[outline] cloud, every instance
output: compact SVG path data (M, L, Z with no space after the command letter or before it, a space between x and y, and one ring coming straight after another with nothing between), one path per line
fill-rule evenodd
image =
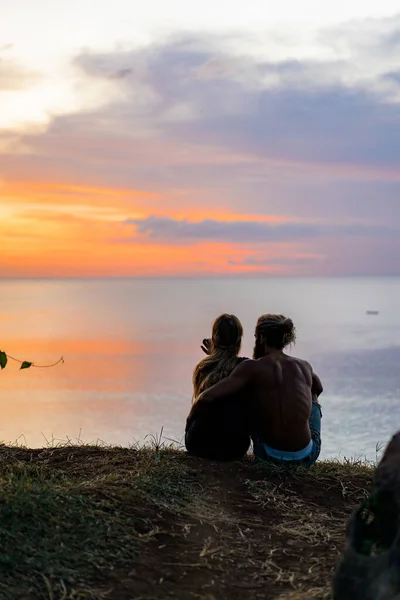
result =
M311 163L344 163L398 166L400 161L400 130L397 126L400 116L399 106L394 102L393 89L387 87L386 66L384 61L377 66L372 77L366 59L355 66L350 59L265 61L247 56L235 57L227 55L215 39L211 41L194 36L177 39L141 50L102 55L83 54L75 61L88 77L110 77L113 73L128 72L129 76L124 79L124 92L129 103L124 112L126 120L131 120L140 129L147 126L146 118L157 124L159 137L172 137L184 143L208 144L244 150L254 156L307 161ZM382 36L375 32L375 45L384 43ZM109 106L108 115L113 117L113 109ZM369 47L363 53L368 57Z
M207 240L211 241L224 242L228 241L236 243L251 242L281 241L314 237L315 231L312 227L293 224L275 225L259 222L238 221L228 222L206 219L199 222L192 222L164 217L152 216L145 219L133 219L125 221L126 225L134 225L138 234L143 234L152 240L175 241L183 240L200 241Z
M318 262L324 261L325 257L322 255L312 255L310 256L300 256L269 258L260 258L253 256L246 257L241 260L233 259L229 259L228 263L232 265L256 267L273 266L287 266L291 267L306 266L312 265Z
M395 51L400 45L400 22L397 26L397 28L392 31L384 36L383 43L384 47L391 50Z
M397 237L400 232L400 225L396 227L385 225L371 225L363 223L357 223L332 225L328 223L274 223L251 221L219 221L208 218L198 222L193 222L165 217L150 216L144 219L132 219L124 221L126 225L133 225L138 233L144 235L153 240L174 241L184 240L189 241L206 240L242 243L243 242L277 242L303 240L328 237L381 237L385 238L393 236Z
M250 56L233 56L223 49L224 40L188 35L134 50L103 53L82 53L73 63L82 72L86 88L100 78L113 82L115 94L108 104L99 109L57 117L44 134L25 136L22 141L35 157L35 169L46 170L51 159L53 169L60 167L70 176L99 178L106 185L137 185L152 178L155 186L181 187L220 184L235 171L241 178L282 176L278 169L301 166L310 179L323 167L331 171L331 177L351 178L350 165L358 169L355 176L361 179L375 173L376 180L396 176L400 161L400 108L393 98L397 84L390 86L387 65L383 62L374 77L367 76L349 59L268 61ZM204 150L210 158L208 165L200 164L196 158ZM228 165L220 157L229 154L237 160Z
M387 80L395 83L396 84L400 84L400 70L396 71L394 71L388 72L383 75L383 78L387 79Z
M22 65L14 60L0 57L0 93L3 92L23 90L31 87L38 83L42 78L40 74L32 70L26 68ZM2 48L7 50L7 46Z

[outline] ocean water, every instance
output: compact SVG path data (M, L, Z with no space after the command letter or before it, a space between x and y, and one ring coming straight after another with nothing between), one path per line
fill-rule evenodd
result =
M400 279L261 279L222 279L26 280L0 280L0 348L12 356L40 364L52 363L63 355L66 362L53 368L21 370L12 360L0 374L0 440L38 447L61 440L108 443L126 445L163 433L164 440L183 441L185 420L191 404L191 378L193 367L202 356L200 345L202 339L209 336L212 320L222 312L236 313L245 327L242 355L252 356L255 321L264 312L279 312L291 317L297 326L298 340L290 352L310 361L321 378L325 389L321 399L323 410L323 457L364 457L375 460L378 450L400 426ZM378 310L380 315L366 315L367 310Z

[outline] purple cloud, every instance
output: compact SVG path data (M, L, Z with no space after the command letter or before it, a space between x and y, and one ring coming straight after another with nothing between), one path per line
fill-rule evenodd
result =
M400 227L381 225L373 225L362 223L350 224L346 223L335 225L327 223L271 223L259 221L222 221L207 219L197 222L193 222L158 216L150 216L144 219L132 219L125 221L125 225L133 225L138 233L145 235L151 239L167 241L190 240L207 240L237 242L278 242L311 239L318 237L361 237L370 236L380 238L397 237L400 233Z

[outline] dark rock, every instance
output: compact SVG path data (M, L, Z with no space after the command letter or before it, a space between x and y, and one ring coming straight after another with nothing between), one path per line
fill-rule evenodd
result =
M400 431L392 439L388 445L375 473L371 495L353 514L347 526L347 546L343 557L336 570L333 585L334 600L400 600Z

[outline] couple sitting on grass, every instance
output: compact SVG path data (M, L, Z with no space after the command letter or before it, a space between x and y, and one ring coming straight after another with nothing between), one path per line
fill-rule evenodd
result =
M212 338L204 340L202 348L207 355L195 368L193 377L194 393L192 408L187 420L185 439L186 447L189 453L202 458L225 461L239 459L247 453L252 438L255 457L274 463L310 466L318 459L321 447L321 409L317 399L323 390L320 380L307 361L289 356L282 351L295 341L296 335L292 320L281 315L266 314L259 318L256 327L253 360L238 356L241 346L243 328L238 318L233 315L223 314L215 320L212 330Z

